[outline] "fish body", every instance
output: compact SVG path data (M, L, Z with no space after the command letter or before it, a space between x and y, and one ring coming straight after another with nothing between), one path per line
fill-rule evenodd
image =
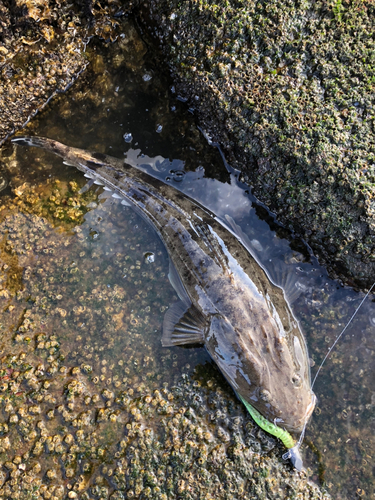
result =
M41 147L63 158L65 163L76 167L88 177L110 189L116 197L128 202L155 228L165 245L170 259L169 278L180 299L168 309L164 319L162 341L163 346L203 344L237 394L270 421L293 433L300 433L315 407L315 396L311 390L309 362L304 338L280 287L273 284L264 270L253 257L234 230L235 226L220 220L206 208L183 194L172 186L161 181L119 159L70 147L49 139L33 137L22 137L12 140L17 144Z

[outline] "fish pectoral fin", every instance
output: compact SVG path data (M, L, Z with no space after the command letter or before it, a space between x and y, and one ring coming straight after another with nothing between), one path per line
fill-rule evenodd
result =
M237 236L245 247L255 259L273 283L283 289L284 296L290 305L298 298L301 293L301 289L296 286L298 279L296 275L295 265L292 264L288 265L279 258L267 259L267 266L265 267L263 263L267 252L264 248L262 251L262 258L260 258L260 250L257 250L240 226L236 223L232 217L227 214L225 217L229 227Z
M179 345L198 344L204 344L204 333L207 328L207 323L206 319L201 312L199 312L195 306L191 304L187 304L181 301L175 303L169 308L164 317L163 328L163 334L161 340L163 347L167 347Z

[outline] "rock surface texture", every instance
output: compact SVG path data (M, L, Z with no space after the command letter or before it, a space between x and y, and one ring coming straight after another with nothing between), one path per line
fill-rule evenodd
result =
M43 108L56 93L63 92L72 84L88 63L83 52L91 36L96 35L109 40L116 39L117 18L133 5L129 1L127 9L116 2L110 2L110 7L104 2L103 7L84 0L76 2L54 2L50 0L16 0L12 2L4 2L0 0L0 145L12 134L24 126L37 112Z
M143 17L146 23L154 25L154 32L170 65L179 93L191 103L206 131L224 146L228 159L233 166L242 170L245 180L253 186L255 194L276 214L277 219L305 238L323 263L327 263L333 277L338 276L351 284L367 287L375 280L375 206L374 113L375 7L373 2L331 1L251 1L245 0L178 2L173 0L151 1L144 6Z
M255 193L276 215L278 220L306 239L322 263L326 263L333 277L339 277L351 285L367 287L375 280L375 202L373 198L375 177L374 145L374 30L375 8L372 1L355 2L335 1L301 2L273 0L256 2L243 0L180 2L173 0L143 2L140 16L147 30L155 35L170 65L178 93L189 100L205 130L224 146L229 162L243 172L245 181L252 185ZM17 0L11 3L0 1L0 143L21 127L57 93L69 87L86 66L85 47L92 36L96 35L108 41L116 40L118 20L138 6L138 2L97 2L85 1L57 4L47 0Z

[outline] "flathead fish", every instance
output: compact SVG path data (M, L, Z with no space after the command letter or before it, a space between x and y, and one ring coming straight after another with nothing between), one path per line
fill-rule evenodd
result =
M33 137L20 137L13 140L15 144L41 147L63 158L66 163L79 169L94 182L103 185L117 197L132 205L156 230L166 247L170 261L169 278L180 299L169 308L164 317L162 340L163 347L193 344L203 344L237 394L269 421L290 432L300 433L311 414L315 404L315 396L311 390L309 362L304 338L281 288L272 283L265 271L244 245L233 221L226 222L219 219L209 210L171 186L128 164L124 161L99 153L93 153L70 147L49 139Z

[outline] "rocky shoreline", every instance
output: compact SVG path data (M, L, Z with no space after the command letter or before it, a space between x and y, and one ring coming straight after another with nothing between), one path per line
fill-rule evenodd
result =
M143 2L102 2L101 7L87 2L58 7L47 1L29 2L20 0L12 11L0 3L1 40L0 57L2 72L0 83L1 108L0 123L0 143L20 128L57 93L67 89L86 67L85 46L94 35L111 42L117 39L119 19L130 12L134 13L145 29L145 35L156 39L169 66L179 94L188 101L205 131L223 146L229 162L242 171L244 180L252 186L255 194L275 215L278 221L307 241L322 263L326 264L332 276L348 284L366 289L375 279L375 222L374 77L374 4L362 1L360 8L347 2L306 2L298 8L293 2L254 3L229 1L216 4L208 1L195 2L155 1Z
M306 2L297 8L293 2L236 2L181 2L163 0L141 3L80 1L75 4L17 0L11 9L0 0L0 144L22 127L58 93L64 92L83 72L89 62L84 49L93 36L114 43L121 32L120 19L132 12L144 29L144 37L156 39L171 70L177 94L188 101L205 132L223 146L228 161L242 172L243 178L283 224L308 242L333 276L364 289L375 279L374 204L374 39L374 5L363 1L360 7L343 2ZM21 291L7 287L0 299L7 303L7 346L2 359L4 419L0 443L6 453L19 436L30 439L1 469L1 495L25 499L36 484L42 498L88 498L88 473L97 481L89 494L114 498L132 498L140 490L145 497L156 498L180 494L189 483L196 499L204 477L206 492L214 484L218 498L230 498L245 491L259 497L281 498L286 491L301 498L328 498L327 493L310 483L308 475L295 473L281 463L279 444L261 432L254 437L254 426L232 397L216 397L221 392L215 380L198 382L187 370L183 379L176 375L173 387L165 386L161 396L158 380L158 358L138 356L135 346L127 346L133 357L127 361L130 377L119 380L122 358L110 367L112 394L87 371L91 353L82 354L85 340L75 336L75 302L65 295L69 331L66 335L43 337L44 311L58 311L47 321L54 321L61 313L54 302L59 295L40 295L40 303L29 304L30 315L25 317L15 338L11 330L24 314ZM36 255L55 248L57 239L37 208L47 210L41 194L19 191L1 226L4 237L12 232L16 253L30 252L30 242L23 239L25 231L41 223L48 245L34 247ZM114 467L101 459L102 447L94 433L97 422L111 430L116 420L131 426L125 431L132 443L114 441L109 453L119 453L121 465ZM57 218L80 218L85 203L74 198L66 212L57 203L57 191L47 190ZM199 399L212 414L212 426L206 426L206 414L183 415ZM86 428L91 440L81 439L84 423L79 413L88 405L96 420ZM8 260L9 247L2 251L2 271L6 279L15 265L17 280L22 268ZM66 271L48 260L45 281L49 283ZM192 452L176 441L176 435L185 441L187 425L193 425ZM82 477L78 455L86 453L93 465ZM167 408L175 420L159 422L158 406ZM134 367L142 364L153 362L144 379ZM75 339L78 351L69 358L68 339ZM39 278L33 274L28 286L34 294ZM80 273L90 273L91 264L80 262ZM161 464L157 480L153 476L156 456ZM31 402L22 398L31 391L30 378L35 386ZM103 323L112 324L112 313L103 313ZM43 467L34 448L39 441ZM120 314L124 303L121 296L115 310ZM203 446L199 429L208 432ZM218 409L224 408L217 423L213 422ZM174 361L167 359L166 378ZM63 467L53 465L61 454ZM156 455L144 451L151 443ZM245 421L245 435L238 430ZM26 422L25 431L20 428L19 421ZM64 418L64 427L54 426ZM147 427L138 429L138 419ZM229 425L235 415L239 423ZM59 251L69 261L70 254ZM209 453L216 445L219 453ZM160 429L152 426L158 420Z
M214 3L209 1L192 2L152 1L143 6L143 18L146 25L151 25L177 84L177 91L190 102L206 131L223 146L230 163L241 170L257 196L276 215L277 220L306 240L323 264L327 265L332 277L341 279L352 286L369 287L375 279L375 203L374 94L375 44L372 36L375 26L375 8L372 2L362 2L360 6L347 2L305 2L298 7L293 1L256 2L232 1Z

